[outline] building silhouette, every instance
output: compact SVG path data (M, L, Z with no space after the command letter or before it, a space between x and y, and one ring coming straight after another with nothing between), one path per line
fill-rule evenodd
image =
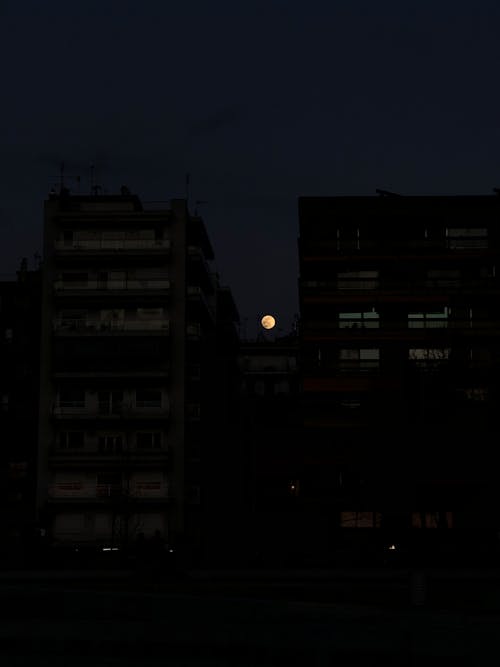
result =
M246 553L245 562L251 565L263 565L284 566L295 564L298 555L297 534L297 517L300 490L297 480L302 469L301 452L301 429L299 409L299 379L297 363L298 344L296 334L272 335L267 332L253 340L245 339L241 341L239 359L241 375L242 433L245 467L245 522L247 529Z
M299 225L299 261L300 341L299 346L304 434L310 465L302 471L301 492L307 499L318 553L333 555L349 544L365 555L388 540L402 542L409 550L415 542L436 543L456 554L470 549L478 555L494 551L498 522L497 478L492 456L498 434L500 310L499 306L500 196L400 196L380 190L378 196L300 197L298 201Z
M185 552L187 558L200 558L207 543L204 502L213 503L205 470L208 454L217 462L218 451L210 452L207 444L215 433L222 442L229 431L225 392L231 392L230 363L223 359L218 365L224 340L234 340L238 315L229 288L221 285L214 266L214 252L202 218L189 213L185 200L173 199L170 203L148 205L124 187L119 195L74 196L65 191L51 194L45 203L39 437L40 443L37 503L38 517L54 546L94 545L103 548L130 548L139 534L147 538L157 535Z
M29 270L27 260L23 258L16 279L0 281L0 513L1 522L0 537L0 561L5 560L11 564L22 562L22 558L33 548L38 536L35 512L35 501L37 458L37 428L38 408L41 274L38 268Z

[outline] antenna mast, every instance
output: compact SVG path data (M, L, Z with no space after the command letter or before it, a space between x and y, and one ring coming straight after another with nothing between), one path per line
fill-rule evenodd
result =
M61 195L64 189L64 161L61 161L60 166L60 193Z

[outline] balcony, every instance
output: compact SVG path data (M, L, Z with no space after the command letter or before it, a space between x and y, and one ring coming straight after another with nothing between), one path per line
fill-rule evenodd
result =
M54 288L56 295L67 295L72 297L79 296L85 297L86 296L108 298L113 299L120 295L128 296L138 294L140 295L154 293L162 297L170 291L170 281L161 276L142 279L138 278L127 278L102 280L91 278L87 280L56 280L54 283Z
M69 482L60 482L49 485L48 492L49 500L53 501L90 502L100 502L104 503L115 501L123 502L134 501L160 500L165 501L170 499L168 483L159 481L137 481L128 485L114 484L98 484L94 482L73 481Z
M53 445L50 450L50 463L51 467L68 469L95 468L115 469L118 467L132 469L149 466L153 462L159 462L163 464L169 461L169 451L166 447L146 449L140 449L134 448L127 451L101 452L95 447L89 447L70 449L63 448Z
M211 322L215 321L215 310L213 305L209 301L202 288L199 286L192 285L187 287L187 293L188 301L194 306L199 308L200 314L206 315Z
M58 257L70 257L76 259L80 257L87 259L93 254L97 257L105 257L125 254L138 256L143 254L152 255L162 255L170 252L171 246L170 240L166 239L137 239L117 236L113 238L77 239L70 241L56 241L55 246L55 250Z
M167 420L170 416L170 411L169 407L152 408L143 408L125 405L106 410L98 407L91 407L63 406L56 405L53 409L53 415L56 420L80 420L84 421L99 420L113 421L130 420Z
M102 321L95 319L82 319L66 318L53 321L53 330L56 336L116 335L116 334L129 335L168 335L170 330L170 324L168 320L122 320Z

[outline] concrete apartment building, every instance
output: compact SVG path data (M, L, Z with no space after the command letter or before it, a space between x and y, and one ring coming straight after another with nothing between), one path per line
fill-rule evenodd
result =
M140 532L148 539L158 530L164 539L195 552L204 548L204 503L210 496L203 464L210 455L216 460L218 451L210 451L210 434L218 433L219 442L226 437L227 413L223 391L228 391L227 362L217 376L221 337L234 337L238 315L229 289L221 286L214 265L214 253L202 218L189 213L185 200L175 199L168 203L149 206L123 187L121 195L74 196L64 191L50 196L45 203L39 438L38 515L53 544L95 544L107 547L129 545Z
M342 531L367 538L367 529L392 526L398 535L466 535L471 549L490 548L499 527L496 468L493 464L495 444L499 436L500 288L500 196L401 196L381 191L378 196L299 197L300 332L299 359L303 397L303 419L311 463L301 479L301 494L307 496L319 549L330 550L341 540Z

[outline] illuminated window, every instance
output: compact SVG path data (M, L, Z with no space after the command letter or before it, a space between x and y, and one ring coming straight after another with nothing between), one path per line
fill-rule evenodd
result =
M340 517L340 528L378 528L381 524L381 513L377 512L341 512Z
M373 310L371 311L357 313L347 312L339 313L339 328L349 328L353 329L358 328L379 328L379 314Z
M351 370L356 371L366 371L378 369L379 367L380 350L377 348L344 348L339 351L339 366L341 370L347 371Z
M408 314L408 328L447 328L448 322L449 311L446 306L443 311L411 313Z
M440 524L448 528L453 527L453 512L412 512L412 528L438 528Z
M424 362L441 361L449 359L449 357L451 350L450 348L410 348L408 358L412 360L422 361Z

